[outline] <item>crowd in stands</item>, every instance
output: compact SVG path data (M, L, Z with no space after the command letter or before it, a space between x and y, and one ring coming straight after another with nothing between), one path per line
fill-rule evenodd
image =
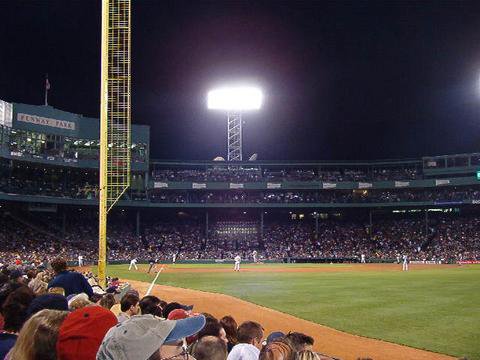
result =
M152 172L152 179L159 181L210 182L247 182L270 181L330 181L337 182L382 181L409 180L422 179L422 174L419 168L413 166L380 168L344 168L336 170L310 169L306 168L264 169L253 165L249 167L218 166L205 169L154 169Z
M107 287L102 287L91 272L81 273L68 269L65 259L57 257L47 264L3 266L0 270L0 359L13 360L186 360L335 360L332 357L313 351L314 339L309 335L293 331L286 334L278 331L267 334L261 323L252 320L237 324L235 318L227 314L219 319L190 305L186 305L176 302L167 302L153 295L147 294L143 296L129 284L120 282L117 278L107 278Z
M319 220L316 232L314 219L279 222L266 221L262 229L257 221L211 222L207 236L205 226L196 221L146 221L142 226L142 233L138 237L133 225L122 219L111 219L108 231L108 256L110 261L126 261L135 258L140 260L169 261L174 257L178 260L197 260L212 259L220 261L229 261L239 254L243 260L252 260L252 251L257 251L259 260L287 261L291 259L325 259L331 261L343 259L357 261L362 253L372 261L397 259L401 255L407 255L413 260L455 261L473 259L480 259L480 216L443 216L431 219L426 227L424 219L387 219L375 221L372 226L366 221L340 220L332 218ZM0 216L0 242L3 246L0 250L0 262L11 264L18 260L28 264L44 264L52 258L59 255L75 263L81 255L86 262L94 261L97 255L98 237L97 221L95 217L84 216L80 213L67 221L63 230L59 228L57 220L40 222L41 216L29 219L28 213L16 216L12 214Z
M151 202L166 203L229 203L233 204L240 203L266 204L273 203L367 203L425 202L429 201L440 202L448 202L470 200L480 200L480 187L455 187L454 188L422 189L408 189L384 190L380 189L368 190L333 190L311 191L237 191L175 191L155 190L150 193Z

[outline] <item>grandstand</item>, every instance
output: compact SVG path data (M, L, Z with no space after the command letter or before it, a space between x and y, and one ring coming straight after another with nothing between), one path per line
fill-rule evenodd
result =
M418 260L455 261L466 259L475 260L479 257L478 234L475 225L479 218L477 207L480 202L480 184L477 174L480 163L480 154L469 154L425 157L418 159L344 162L264 161L232 162L227 166L219 161L162 161L149 159L149 130L148 126L132 125L131 188L125 193L112 217L114 234L109 237L110 260L128 260L132 255L145 260L155 253L158 258L169 259L175 252L180 260L190 261L231 260L238 251L248 259L250 251L257 250L264 261L357 261L360 254L365 253L373 261L394 261L398 253L407 253ZM99 121L51 107L2 102L3 116L0 126L0 194L2 221L27 225L26 229L41 243L65 241L71 246L65 255L73 261L80 252L91 261L95 261L96 209L98 203ZM461 243L448 229L459 224L467 224L472 241ZM83 237L68 228L73 224L83 224ZM69 234L62 240L59 234ZM44 256L51 254L46 247Z

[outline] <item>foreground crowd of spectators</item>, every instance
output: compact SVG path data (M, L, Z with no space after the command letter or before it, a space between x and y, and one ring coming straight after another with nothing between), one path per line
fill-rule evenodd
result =
M0 272L0 359L12 360L175 360L328 360L333 358L313 351L314 338L299 332L284 333L277 331L267 334L260 323L248 320L238 325L233 317L227 314L219 319L208 313L202 313L192 305L186 305L175 302L167 302L153 295L142 296L128 284L122 283L116 278L108 279L107 288L102 288L93 274L68 271L66 261L61 258L54 258L49 267L17 266L3 267Z

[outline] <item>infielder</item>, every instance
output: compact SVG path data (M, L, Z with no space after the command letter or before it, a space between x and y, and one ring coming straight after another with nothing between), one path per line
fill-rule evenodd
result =
M241 258L238 254L234 259L235 264L234 265L234 271L240 271L240 268Z
M177 255L176 253L173 253L172 259L172 263L175 264Z
M362 253L361 256L361 262L362 264L366 263L365 256L366 255Z
M408 257L407 255L403 255L403 258L402 271L407 271L409 270L408 265Z
M152 267L155 272L156 270L156 265L158 261L158 259L153 259L153 258L149 260L149 266L148 273L150 273L152 269Z
M257 257L257 252L255 249L252 254L254 264L255 262L256 264L258 260Z
M134 270L138 270L138 268L136 264L137 264L137 259L135 258L130 261L129 270L131 270L133 266L136 269Z

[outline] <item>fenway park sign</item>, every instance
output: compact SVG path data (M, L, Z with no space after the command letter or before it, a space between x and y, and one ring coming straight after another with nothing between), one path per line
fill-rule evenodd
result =
M21 113L17 113L17 121L22 122L45 126L53 127L63 129L71 130L75 130L75 123L73 122L48 118L32 115Z

